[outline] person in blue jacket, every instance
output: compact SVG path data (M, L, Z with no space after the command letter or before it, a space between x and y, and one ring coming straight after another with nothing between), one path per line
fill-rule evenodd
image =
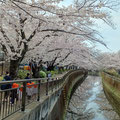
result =
M26 79L30 79L30 74L28 72L27 75L25 78ZM26 83L31 83L31 81L30 81Z
M11 79L11 78L8 71L6 71L6 75L5 75L3 80L1 81L10 81ZM12 84L5 84L1 86L1 90L10 89L12 86ZM5 91L4 98L5 99L7 99L9 94L9 91Z

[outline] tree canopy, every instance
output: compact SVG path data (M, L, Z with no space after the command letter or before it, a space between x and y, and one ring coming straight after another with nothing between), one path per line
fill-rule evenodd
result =
M119 4L118 1L104 0L75 0L73 5L67 6L68 7L62 6L62 8L59 4L62 0L23 0L0 0L0 43L2 48L6 55L9 59L11 64L10 70L12 74L16 72L19 64L21 63L23 59L29 55L29 57L38 57L45 61L55 61L55 64L65 64L65 59L68 64L68 61L73 61L80 65L84 62L86 65L85 58L89 61L93 60L92 55L91 48L84 44L84 40L85 41L99 42L105 46L107 45L100 39L101 37L99 32L93 29L94 21L96 19L100 19L109 25L112 26L110 11L114 9ZM13 66L14 62L18 65L14 66L14 68L17 68L13 70ZM78 60L79 62L75 61Z

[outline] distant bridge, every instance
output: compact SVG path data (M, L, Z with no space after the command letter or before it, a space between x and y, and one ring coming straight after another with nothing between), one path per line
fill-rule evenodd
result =
M18 80L6 82L0 82L0 85L7 84L15 83L19 83L19 87L17 87L10 89L4 90L0 90L0 115L1 119L10 120L64 120L66 111L67 108L71 97L74 92L78 87L84 80L87 76L87 71L83 69L79 70L72 70L67 73L63 76L55 78L44 78L25 80ZM8 95L6 99L5 97L6 91ZM33 83L28 83L28 81L31 82ZM13 99L13 104L11 103Z

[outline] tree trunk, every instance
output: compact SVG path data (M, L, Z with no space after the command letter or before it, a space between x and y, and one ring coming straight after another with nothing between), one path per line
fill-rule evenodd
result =
M47 71L51 71L54 70L54 66L48 66Z
M20 64L19 60L10 60L10 66L9 70L11 78L14 79L17 77L18 70L19 66L19 62Z

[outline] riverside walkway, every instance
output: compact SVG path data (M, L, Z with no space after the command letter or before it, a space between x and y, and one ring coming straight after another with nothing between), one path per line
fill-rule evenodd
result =
M8 120L54 120L59 120L64 119L64 118L69 101L69 100L77 87L79 86L86 77L87 75L87 71L83 69L79 70L71 70L64 75L55 77L56 78L42 78L26 80L19 80L0 82L0 85L7 84L19 83L21 85L20 87L4 90L0 90L0 119L3 120L3 119ZM11 104L11 98L14 98L14 104ZM8 93L6 100L4 96L7 91L7 95ZM32 84L28 84L29 81Z

